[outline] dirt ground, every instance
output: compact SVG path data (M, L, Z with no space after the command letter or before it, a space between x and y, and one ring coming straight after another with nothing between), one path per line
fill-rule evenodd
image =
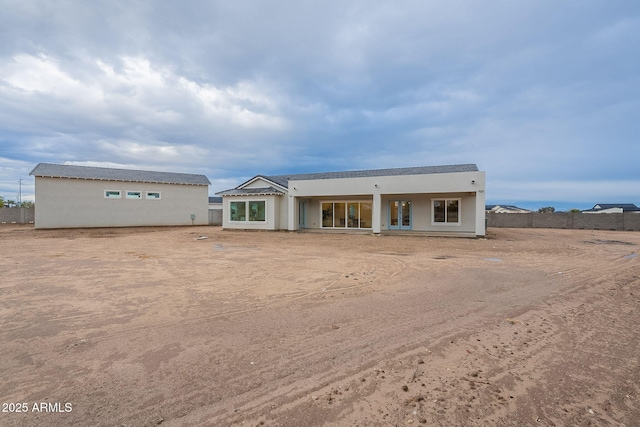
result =
M32 226L0 225L0 419L1 426L286 426L640 426L640 232L490 228L487 239L271 232L234 232L212 227L62 230L34 230Z

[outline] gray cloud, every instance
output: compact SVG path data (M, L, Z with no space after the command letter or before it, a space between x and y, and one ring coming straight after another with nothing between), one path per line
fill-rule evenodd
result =
M614 197L640 203L632 183L640 184L636 164L640 156L636 118L640 105L640 74L637 48L640 44L640 7L634 2L523 1L389 2L223 2L113 1L102 3L74 1L7 1L0 22L0 195L13 198L17 182L39 161L205 172L219 191L255 173L276 173L474 162L488 172L488 196L496 202L550 200L590 204ZM577 181L593 192L576 192Z

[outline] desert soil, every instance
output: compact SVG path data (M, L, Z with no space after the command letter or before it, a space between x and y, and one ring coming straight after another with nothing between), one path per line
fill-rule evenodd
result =
M34 230L32 226L1 225L0 234L0 426L10 426L438 426L640 426L640 236L638 232L526 229L490 229L486 239L270 232L233 232L211 227L56 230Z

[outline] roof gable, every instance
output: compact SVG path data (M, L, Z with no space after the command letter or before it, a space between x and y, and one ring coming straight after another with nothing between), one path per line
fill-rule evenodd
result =
M247 189L251 188L253 189L257 188L280 187L281 190L286 190L287 188L286 181L284 186L278 181L271 180L270 177L266 177L261 175L258 175L238 186L237 189Z
M221 196L254 196L273 195L280 196L286 194L282 191L277 189L272 186L268 187L256 188L237 188L215 193Z
M165 172L107 168L39 163L30 173L31 176L42 177L115 181L140 182L191 185L209 185L211 184L207 177L203 175Z

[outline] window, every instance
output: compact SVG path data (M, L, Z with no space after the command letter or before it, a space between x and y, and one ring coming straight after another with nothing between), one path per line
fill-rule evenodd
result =
M117 190L105 190L104 193L104 198L111 199L120 199L121 197L121 191Z
M360 210L360 228L372 228L372 202L359 202Z
M239 221L262 222L266 221L266 201L262 200L263 201L246 201L230 202L230 221Z
M146 192L146 199L161 199L161 193L159 192Z
M322 202L322 227L329 228L372 228L372 202L340 202Z
M127 191L126 194L126 198L129 199L142 199L142 192L140 191Z
M245 207L246 209L246 202L230 202L230 221L246 221Z
M432 202L432 224L445 224L460 225L460 199L433 199Z
M249 221L265 221L265 201L248 201L249 209Z
M345 203L334 203L334 227L344 227L346 226L345 215L346 214Z

